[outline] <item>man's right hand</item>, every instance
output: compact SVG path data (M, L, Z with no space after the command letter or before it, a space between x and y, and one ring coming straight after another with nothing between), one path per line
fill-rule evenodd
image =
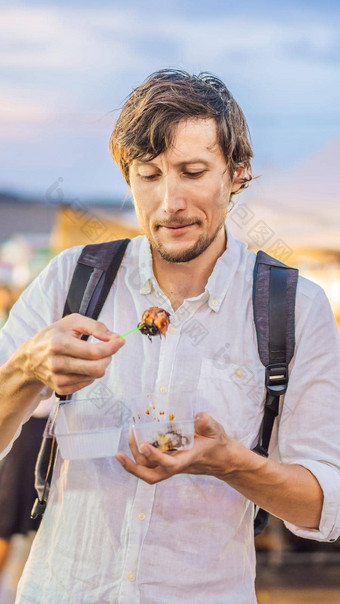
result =
M103 377L106 369L110 363L113 355L125 344L125 340L116 334L110 332L104 324L93 319L77 314L72 314L52 324L37 334L25 343L23 347L23 362L22 369L29 382L35 381L46 385L61 395L71 394L94 382L98 378ZM92 343L80 339L82 335L93 336L101 342Z

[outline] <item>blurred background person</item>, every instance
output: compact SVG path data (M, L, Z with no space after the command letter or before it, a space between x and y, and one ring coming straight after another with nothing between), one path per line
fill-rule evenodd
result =
M23 425L21 433L8 454L0 463L0 604L11 604L15 599L16 587L24 566L34 537L40 523L40 518L33 520L30 516L36 493L34 486L34 475L35 465L48 415L55 399L54 395L49 399L42 401L30 419Z

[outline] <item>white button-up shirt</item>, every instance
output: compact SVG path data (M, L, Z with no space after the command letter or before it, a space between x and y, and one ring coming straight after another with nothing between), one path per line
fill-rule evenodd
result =
M79 604L109 603L122 604L250 604L256 602L254 586L255 558L253 531L253 504L229 485L212 476L180 475L152 486L127 473L113 457L92 460L64 461L58 456L48 506L19 586L17 603ZM153 337L152 343L138 332L129 336L124 347L115 355L103 378L74 396L73 405L86 397L97 402L97 414L120 413L123 425L119 449L129 452L126 429L133 418L144 416L151 400L157 414L161 409L183 415L205 410L223 425L227 433L249 448L255 445L263 413L264 389L264 369L258 355L252 304L252 274L256 255L229 234L227 250L218 260L203 293L185 301L175 312L154 278L149 244L144 237L136 237L129 246L100 318L111 331L123 334L137 325L145 308L159 305L171 313L171 326L165 338ZM340 357L338 334L330 307L323 291L312 282L299 277L296 308L296 353L290 365L290 381L279 420L279 429L274 430L271 446L273 456L284 463L299 463L315 474L323 490L324 502L319 530L308 530L286 524L295 534L319 540L336 539L340 532L340 393L339 389ZM77 247L63 253L52 261L16 304L0 338L0 362L4 361L30 336L61 317L67 289L81 248Z

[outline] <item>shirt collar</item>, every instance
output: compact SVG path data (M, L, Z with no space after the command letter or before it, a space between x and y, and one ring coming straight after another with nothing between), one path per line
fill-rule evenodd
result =
M216 312L218 312L228 290L232 282L234 276L239 267L242 256L247 247L245 243L235 239L231 234L229 229L226 226L227 242L227 247L223 254L218 258L214 268L207 282L206 289L209 293L209 297L208 304L210 308Z
M153 279L155 279L153 271L152 260L152 256L149 242L147 238L143 237L142 239L139 257L139 265L140 287L140 294L149 294L152 289L152 283Z

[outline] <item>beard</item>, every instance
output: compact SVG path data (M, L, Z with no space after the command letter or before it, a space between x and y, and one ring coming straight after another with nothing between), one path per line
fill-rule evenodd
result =
M147 235L151 248L159 254L165 261L173 263L181 263L188 262L196 258L206 251L215 240L219 232L224 225L226 216L224 216L212 235L202 234L190 248L176 252L169 251L165 246L150 235Z

